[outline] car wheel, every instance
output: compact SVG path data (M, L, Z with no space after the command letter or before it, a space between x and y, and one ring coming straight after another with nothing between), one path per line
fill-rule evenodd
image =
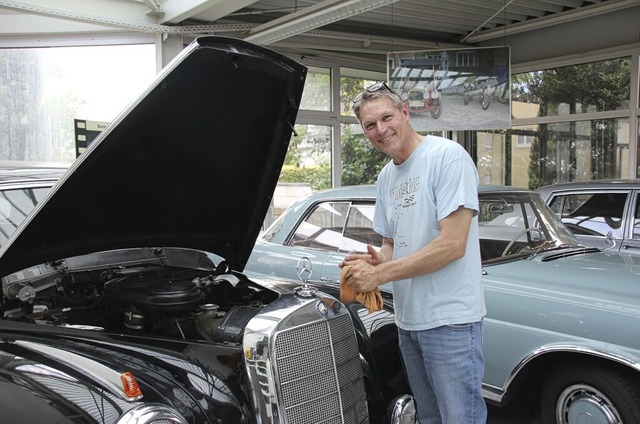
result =
M482 96L481 101L481 105L483 110L487 110L490 105L490 98L488 94L484 93Z
M442 98L440 94L440 97L436 99L433 100L434 104L433 107L430 112L433 119L437 119L441 116L442 112Z
M597 368L591 365L558 368L545 385L541 399L541 416L543 424L578 424L582 423L605 424L625 424L640 423L640 381L630 378L617 371L605 368Z

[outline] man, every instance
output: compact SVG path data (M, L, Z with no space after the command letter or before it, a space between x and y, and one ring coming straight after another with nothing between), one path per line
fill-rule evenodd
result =
M397 94L384 83L376 83L354 98L353 110L371 144L391 158L378 177L374 229L384 237L380 252L368 245L368 254L349 255L340 266L351 265L345 276L347 284L352 284L357 292L367 292L384 283L393 282L394 302L399 341L408 380L416 401L418 416L421 424L464 424L485 423L487 413L481 390L484 367L482 348L482 319L486 313L481 283L481 264L478 235L477 216L479 207L477 189L479 179L475 165L469 155L459 144L441 137L420 135L411 127L408 107Z

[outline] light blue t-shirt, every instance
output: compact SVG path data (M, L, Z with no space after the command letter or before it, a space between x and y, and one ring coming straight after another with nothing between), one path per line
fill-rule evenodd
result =
M456 142L444 138L429 135L425 137L408 159L399 166L390 161L379 174L377 185L377 198L373 228L383 236L394 240L393 259L406 256L426 245L440 234L439 222L461 206L474 210L474 214L464 257L455 261L436 272L409 279L393 282L395 314L398 327L411 331L423 330L446 325L467 323L479 321L486 313L481 281L481 260L479 247L477 214L479 209L478 188L479 179L476 167L468 153Z

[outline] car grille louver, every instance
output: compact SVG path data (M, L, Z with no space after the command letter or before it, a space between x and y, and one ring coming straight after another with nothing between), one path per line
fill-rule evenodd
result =
M249 381L254 389L254 405L259 423L311 424L315 423L364 424L369 422L367 402L362 369L357 341L351 318L345 307L333 299L334 310L324 316L318 313L318 304L327 300L301 299L292 295L271 304L268 309L251 320L245 331L243 342Z

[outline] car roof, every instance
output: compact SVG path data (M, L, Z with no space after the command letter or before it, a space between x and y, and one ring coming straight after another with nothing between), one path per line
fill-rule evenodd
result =
M373 197L376 195L376 186L372 184L365 184L363 185L356 185L331 188L324 190L312 192L305 197L309 198L319 199L334 198ZM531 193L532 191L525 188L500 185L482 185L478 187L478 193L495 192L499 192L503 191L508 192L522 192Z
M537 190L544 198L548 197L551 192L581 190L605 190L628 189L640 188L640 179L603 179L601 180L576 181L560 183L541 187Z
M0 161L0 184L11 184L27 182L39 182L44 181L53 182L58 180L68 168L69 164L40 163L13 161Z
M304 203L329 200L359 200L357 199L368 200L375 199L376 195L376 185L352 185L333 188L313 192L299 199L299 201ZM531 190L513 186L493 185L480 185L478 189L479 194L486 193L506 192L511 193L516 192L533 193Z

